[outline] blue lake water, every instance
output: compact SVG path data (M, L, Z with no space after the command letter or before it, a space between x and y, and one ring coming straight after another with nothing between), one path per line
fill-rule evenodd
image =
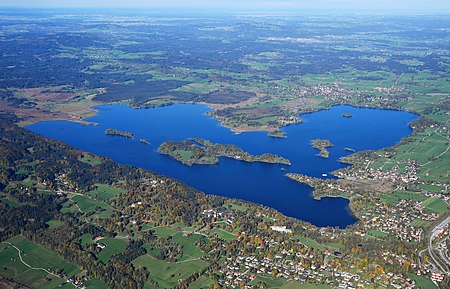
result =
M179 104L165 107L148 109L134 109L124 105L107 105L96 107L99 111L98 115L87 120L99 125L87 125L66 121L47 121L31 125L26 128L42 135L60 140L80 149L108 157L120 163L129 164L148 169L158 173L179 179L206 193L241 199L258 203L277 209L286 215L310 222L318 226L338 226L342 228L357 221L352 215L348 208L349 200L342 198L324 198L319 201L312 199L311 188L291 180L283 175L287 172L295 172L317 177L346 166L338 161L340 157L350 154L344 148L349 147L358 151L370 149L378 149L394 145L413 131L407 124L418 117L414 114L400 111L359 108L340 105L327 110L302 115L303 123L284 128L288 138L274 138L267 136L265 132L256 132L236 134L223 127L214 119L205 115L209 110L205 105ZM274 153L289 159L293 165L289 166L255 163L248 163L222 157L218 165L202 165L186 166L169 157L158 153L157 149L162 142L173 140L177 141L197 136L217 143L234 144L253 154ZM318 151L311 147L310 141L317 138L328 139L335 145L329 149L331 158L325 159L317 156ZM106 127L135 133L134 139L105 135ZM345 112L352 113L352 118L345 118L341 115ZM148 145L140 142L141 137L146 139L152 144Z

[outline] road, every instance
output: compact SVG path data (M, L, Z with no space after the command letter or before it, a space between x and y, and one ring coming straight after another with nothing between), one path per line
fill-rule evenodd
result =
M445 219L431 230L427 249L430 256L434 262L434 266L435 265L444 273L450 276L450 261L448 257L448 251L443 245L445 241L445 238L433 245L434 239L440 234L441 230L450 224L450 216L447 216Z
M76 288L80 288L72 282L67 279L66 279L63 277L53 273L44 268L37 267L33 267L24 261L21 254L21 250L10 242L5 241L1 243L3 243L8 245L11 246L17 250L20 261L27 267L32 270L40 270L46 272L46 273L51 275L62 279L69 283L70 283Z

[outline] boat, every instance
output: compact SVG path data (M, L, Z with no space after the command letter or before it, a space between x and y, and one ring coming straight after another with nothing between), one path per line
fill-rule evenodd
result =
M325 173L323 173L322 176L324 177L329 176Z

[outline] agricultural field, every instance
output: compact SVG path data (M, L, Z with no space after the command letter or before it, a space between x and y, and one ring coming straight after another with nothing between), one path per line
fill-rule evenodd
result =
M411 279L415 280L417 284L416 287L417 288L430 289L438 289L438 287L431 281L427 279L422 276L418 276L414 274L407 274L409 275Z
M83 282L83 285L87 287L89 289L106 289L105 282L102 280L93 278L85 282Z
M115 188L105 184L95 184L95 189L91 191L87 192L87 195L94 198L105 199L111 199L124 191L121 189Z
M200 276L196 281L191 284L190 283L189 289L209 289L211 285L215 284L214 283L214 281L210 278L204 276Z
M229 232L225 231L221 229L215 229L214 232L217 236L218 238L223 240L226 241L234 241L232 240L236 239L236 235Z
M427 212L438 214L443 214L449 211L450 209L449 205L441 199L439 198L431 197L422 202Z
M260 286L261 284L265 284L264 287L265 288L279 288L286 284L286 281L281 279L275 279L271 277L258 276L250 282L250 285L256 286Z
M396 155L388 159L380 159L375 163L370 166L373 168L380 168L384 171L388 171L394 166L403 164L409 160L415 160L420 164L420 168L417 174L422 178L430 182L444 182L449 177L450 171L450 166L448 160L450 157L450 150L448 150L450 143L450 139L444 134L448 134L448 132L441 132L435 128L429 128L424 131L416 134L408 138L406 144L400 144L396 149ZM437 188L432 189L437 191Z
M80 269L76 266L64 260L53 252L35 243L26 240L21 236L17 236L4 242L0 243L0 267L2 271L1 275L8 278L12 278L16 282L35 288L43 288L47 289L60 288L76 288L59 277L55 276L43 270L44 269L56 274L63 274L67 276L74 276L80 273ZM20 250L23 262L21 262L18 251L12 245L16 246Z
M309 247L311 247L317 250L322 251L326 250L325 246L324 246L316 241L312 239L304 237L298 236L295 237L303 244Z
M138 267L146 267L150 274L148 284L148 288L152 287L151 283L155 282L159 284L160 288L170 288L176 284L178 280L186 278L190 276L194 273L200 271L208 265L205 261L199 260L195 260L181 261L176 263L172 262L168 262L163 260L159 260L147 254L137 258L133 262L134 265Z
M427 199L427 197L421 194L410 192L400 191L396 191L390 194L384 194L381 196L381 200L388 203L392 204L396 204L399 200L414 200L423 201Z
M152 229L154 231L156 235L162 238L166 238L170 236L171 237L175 236L177 233L178 232L174 229L170 227L156 227Z
M100 158L91 156L84 156L78 160L80 160L80 161L91 165L94 166L101 164L102 162Z
M332 287L327 285L313 284L303 284L298 282L292 281L287 282L287 283L280 287L280 289L330 289L334 287Z
M436 247L441 238L430 239L430 231L449 215L450 137L449 91L450 75L449 64L450 22L447 16L372 16L336 17L287 14L282 17L239 14L175 16L156 13L137 15L82 14L34 11L29 13L3 12L0 18L2 56L0 60L0 210L0 237L18 247L19 251L7 243L0 243L0 274L32 288L75 288L65 277L91 278L83 284L89 288L129 288L241 288L245 285L266 288L330 289L329 284L348 286L346 275L334 276L337 271L353 276L351 286L391 288L397 285L429 289L449 287L449 277L436 285L430 279L439 264L430 255L429 244ZM101 123L96 123L97 107L117 104L143 110L176 104L200 104L208 107L207 115L234 133L261 132L275 138L291 137L282 128L303 122L302 115L339 105L407 111L417 114L417 119L409 124L411 134L390 148L351 153L352 165L342 168L340 178L314 178L316 192L349 199L349 205L343 205L355 218L355 223L345 228L316 226L305 221L287 217L273 208L199 192L172 179L69 147L62 142L41 138L20 127L44 121L56 120L104 131ZM181 149L172 152L186 163L193 155L193 151ZM93 142L94 149L106 146L113 151L117 148L87 135L82 137ZM280 232L269 228L274 225L286 226L290 231ZM58 130L56 134L72 140L68 131ZM125 120L117 117L117 124Z
M224 206L232 209L235 210L242 212L244 212L248 209L247 208L246 206L233 203L229 204L225 204Z
M106 264L114 254L120 253L124 251L127 245L127 241L125 239L109 238L104 238L100 240L97 242L103 244L107 246L101 250L97 257L101 261ZM87 242L86 238L84 242Z
M183 260L189 259L193 259L202 257L205 254L197 247L196 247L194 243L201 239L207 240L207 238L202 235L197 234L193 234L188 237L184 237L182 233L178 233L172 237L170 241L179 244L183 246Z
M79 195L75 196L70 200L75 204L74 206L80 211L85 214L92 214L93 218L107 218L111 216L113 212L113 208L107 204L101 201L92 199L84 196L77 196Z

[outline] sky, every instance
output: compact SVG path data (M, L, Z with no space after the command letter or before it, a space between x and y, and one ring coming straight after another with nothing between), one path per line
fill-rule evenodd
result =
M298 12L310 10L345 11L400 12L415 12L417 13L434 11L444 13L450 13L450 0L277 0L168 0L0 0L0 7L49 8L67 8L71 7L78 8L143 8L154 9L156 8L165 9L216 10L243 10L241 11L258 10L265 11L269 10L278 11L283 10L293 12Z

